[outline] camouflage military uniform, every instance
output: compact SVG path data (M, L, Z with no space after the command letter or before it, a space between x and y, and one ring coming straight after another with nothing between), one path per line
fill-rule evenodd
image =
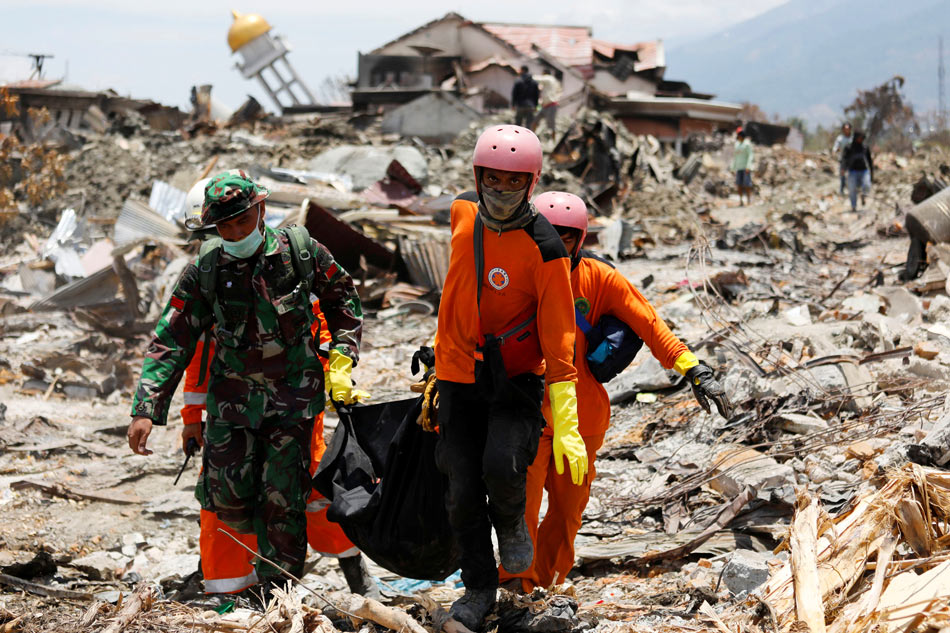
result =
M296 289L301 280L294 270L291 247L285 234L266 227L261 255L240 260L220 251L217 262L215 301L220 307L219 317L200 290L198 260L184 270L162 315L148 349L133 404L132 415L149 417L155 424L164 425L172 397L202 334L214 324L215 354L210 368L202 475L195 491L202 507L213 512L240 533L257 533L260 553L293 573L301 573L306 553L306 499L309 492L309 447L313 418L324 408L324 374L310 328L311 296ZM326 248L311 239L310 248L316 274L310 292L319 299L333 339L330 346L357 361L362 323L361 305L351 278L334 260ZM267 565L258 564L258 576L262 581L278 573Z

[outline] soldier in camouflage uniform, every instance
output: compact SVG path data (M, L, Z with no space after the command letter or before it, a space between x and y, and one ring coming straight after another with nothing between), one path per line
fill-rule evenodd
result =
M332 335L327 381L332 400L353 403L350 373L358 357L362 323L361 305L350 276L337 264L327 249L311 238L297 257L289 230L276 231L263 225L264 201L269 192L252 181L243 171L235 170L217 175L207 184L200 222L188 228L215 227L223 239L213 260L201 255L183 271L161 316L148 349L134 399L128 436L131 449L138 454L151 454L145 445L153 424L164 425L173 395L201 336L210 329L216 343L209 379L202 473L195 492L203 508L212 512L239 533L256 533L260 554L294 574L301 575L307 548L305 506L310 487L309 452L313 419L324 407L324 373L311 332L311 294L318 298ZM266 586L280 572L259 560L257 575ZM312 257L311 276L300 275L300 261ZM214 289L200 286L210 278Z

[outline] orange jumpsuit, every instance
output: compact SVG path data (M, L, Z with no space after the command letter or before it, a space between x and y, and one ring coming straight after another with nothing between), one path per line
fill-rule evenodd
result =
M474 384L476 359L480 359L478 332L500 334L514 323L524 320L526 314L537 313L537 328L541 357L532 371L538 375L544 374L549 383L577 380L571 357L574 341L574 330L567 285L562 282L570 261L564 254L563 246L549 226L544 235L531 235L525 230L515 230L496 234L485 227L483 249L486 269L480 308L477 302L473 233L477 212L477 196L472 192L458 197L451 207L451 251L449 269L441 299L435 347L438 380L467 384Z
M546 587L556 582L563 582L574 564L574 538L582 523L582 515L589 499L590 487L596 473L595 464L596 453L602 444L610 420L610 403L605 387L592 376L586 361L587 341L582 331L577 327L575 363L578 375L577 390L579 429L588 451L589 469L585 484L578 486L572 483L569 469L559 476L556 472L552 452L551 406L546 397L543 409L548 425L543 432L536 457L528 471L526 491L526 520L535 548L534 562L529 569L515 576L500 569L501 582L520 576L524 592L537 586ZM605 262L584 256L572 271L571 280L574 302L592 326L605 314L611 314L629 325L665 368L672 368L677 359L688 349L669 329L652 306L625 277ZM548 510L539 527L538 518L544 489L548 490Z
M236 593L258 582L252 555L218 530L222 529L253 550L257 549L256 536L252 534L238 534L219 520L214 513L202 509L200 515L200 555L206 593ZM325 556L342 557L355 556L360 552L344 534L339 524L330 522L325 518L329 501L314 489L308 498L307 511L307 535L309 546ZM185 374L184 387L184 406L181 411L184 424L200 424L205 406L208 369L203 384L198 384L202 353L206 338L201 338ZM323 436L323 412L315 418L311 444L311 456L310 473L314 473L326 448ZM330 342L331 338L323 313L319 309L319 304L314 301L313 310L317 318L311 329L315 337L319 331L320 343ZM213 358L213 340L207 359Z

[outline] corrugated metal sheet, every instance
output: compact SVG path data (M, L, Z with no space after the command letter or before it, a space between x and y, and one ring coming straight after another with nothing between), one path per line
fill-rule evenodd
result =
M506 41L527 57L535 57L533 47L535 44L567 66L582 66L592 63L593 50L590 27L573 26L525 25L509 24L483 23L483 27L497 37Z
M119 287L119 279L110 265L89 276L63 286L33 304L28 308L32 311L43 311L95 305L105 303L115 298Z
M159 214L148 205L132 199L126 200L116 221L114 232L114 240L117 247L145 239L156 239L181 244L186 244L184 232Z
M399 245L399 253L408 271L411 282L416 285L429 288L434 288L442 291L449 264L450 252L450 238L442 239L422 239L406 236L400 236L398 241Z
M154 181L151 192L148 205L167 220L171 221L184 218L187 193L163 181Z

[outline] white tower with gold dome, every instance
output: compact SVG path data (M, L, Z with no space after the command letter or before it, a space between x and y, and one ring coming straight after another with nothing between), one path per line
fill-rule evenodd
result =
M228 33L228 44L233 53L239 54L243 60L235 65L246 79L256 77L275 103L282 111L291 106L315 106L315 98L290 64L286 56L290 50L281 37L270 35L271 26L262 16L255 14L241 14L232 9L234 21ZM282 73L278 68L277 61L282 61L284 69ZM269 81L264 73L269 70L272 77ZM284 104L288 96L290 103Z

